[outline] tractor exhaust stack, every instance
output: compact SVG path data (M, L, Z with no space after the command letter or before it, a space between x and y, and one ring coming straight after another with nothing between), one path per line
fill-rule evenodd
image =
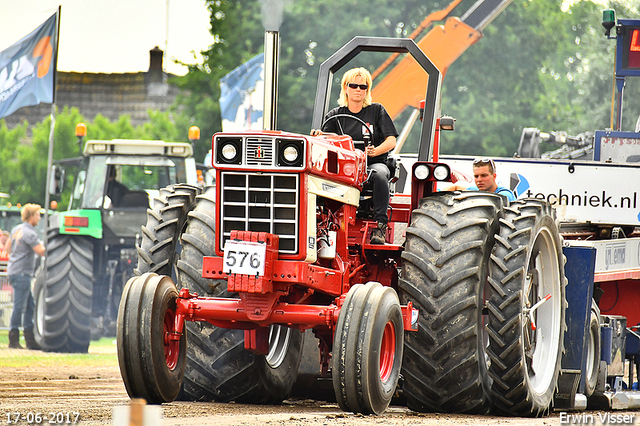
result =
M263 130L276 130L277 107L278 87L279 51L279 32L270 30L265 32L264 51L264 96L263 119Z

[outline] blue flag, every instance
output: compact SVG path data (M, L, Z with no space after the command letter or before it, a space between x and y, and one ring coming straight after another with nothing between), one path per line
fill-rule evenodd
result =
M262 129L262 124L264 97L264 53L254 57L227 74L220 80L221 94L220 101L223 132L238 131L249 129Z
M40 103L53 103L55 87L54 82L57 55L58 19L57 12L44 23L31 33L12 46L0 53L0 119L9 115L22 107L36 105Z

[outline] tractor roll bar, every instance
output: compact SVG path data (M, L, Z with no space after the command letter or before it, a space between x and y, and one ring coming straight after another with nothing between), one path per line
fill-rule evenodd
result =
M411 38L358 37L353 38L335 53L321 64L319 72L318 82L312 122L312 128L319 129L330 104L331 88L334 73L339 70L360 53L366 51L373 52L406 53L410 54L422 68L428 76L424 117L420 138L419 161L428 161L432 158L433 142L436 125L436 120L440 113L440 91L442 79L441 72Z

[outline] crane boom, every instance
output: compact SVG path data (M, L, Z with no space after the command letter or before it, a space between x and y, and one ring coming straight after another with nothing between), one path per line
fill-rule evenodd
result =
M453 10L461 1L455 0L447 8L430 14L413 33L410 38L416 38L423 29L438 19L446 18L444 25L434 26L417 44L435 64L444 76L450 65L469 47L478 41L482 36L482 32L513 0L478 0L461 18L450 16ZM410 58L404 58L383 77L376 82L372 94L374 100L383 104L394 120L408 105L417 109L426 89L427 82L424 74ZM391 57L373 73L374 78L383 72L398 55ZM404 96L397 95L402 92Z

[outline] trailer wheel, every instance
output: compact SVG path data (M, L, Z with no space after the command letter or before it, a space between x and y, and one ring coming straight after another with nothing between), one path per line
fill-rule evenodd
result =
M289 396L296 379L302 353L303 332L283 326L270 326L270 353L264 356L251 353L244 348L244 331L220 328L205 322L187 322L187 331L189 344L183 388L178 398L183 400L204 401L236 402L260 404L273 404L280 403ZM194 210L188 214L187 227L181 238L183 246L177 264L179 284L204 297L237 297L237 293L228 293L226 281L202 278L202 257L215 255L215 188L212 187L199 196Z
M38 273L34 290L35 306L35 319L34 334L37 342L43 351L77 353L87 353L90 342L90 327L93 286L93 242L91 238L73 235L64 235L55 230L49 232L46 264L47 268L46 283L44 277L44 267Z
M562 243L555 219L555 211L544 200L526 199L516 201L506 208L490 264L490 292L488 304L489 318L488 332L490 341L488 352L490 359L490 374L493 379L492 391L495 395L496 407L504 413L520 416L545 416L550 410L558 378L563 350L563 341L565 328L565 294L564 257L562 253ZM529 310L540 302L536 311Z
M491 405L490 382L487 371L485 321L483 312L487 265L493 244L503 203L502 196L477 191L435 193L421 200L418 209L413 210L410 224L406 231L406 241L399 287L400 302L405 305L409 300L420 311L418 332L404 333L403 392L409 408L416 411L431 412L486 413Z
M137 248L138 254L138 264L134 272L137 276L147 272L154 272L158 274L170 276L175 280L177 275L174 270L176 258L180 248L179 239L185 226L188 212L193 209L195 198L201 191L199 187L186 184L181 184L170 186L162 189L159 196L153 200L153 208L147 211L147 224L141 228L142 236L140 244Z
M601 356L600 311L594 299L592 302L589 332L587 344L587 352L585 386L585 393L588 398L595 392L597 382Z
M120 370L127 392L131 398L143 398L150 403L160 403L174 401L179 392L184 374L186 356L186 340L184 332L178 340L169 339L169 333L174 327L176 304L178 291L172 280L166 276L160 276L154 273L146 273L141 276L130 278L124 290L118 313L117 330L117 351Z
M347 295L339 315L334 334L332 375L335 394L340 407L345 411L364 414L380 414L386 410L396 389L401 369L404 331L400 305L397 295L393 289L377 283L372 283L365 285L358 284L352 287Z

